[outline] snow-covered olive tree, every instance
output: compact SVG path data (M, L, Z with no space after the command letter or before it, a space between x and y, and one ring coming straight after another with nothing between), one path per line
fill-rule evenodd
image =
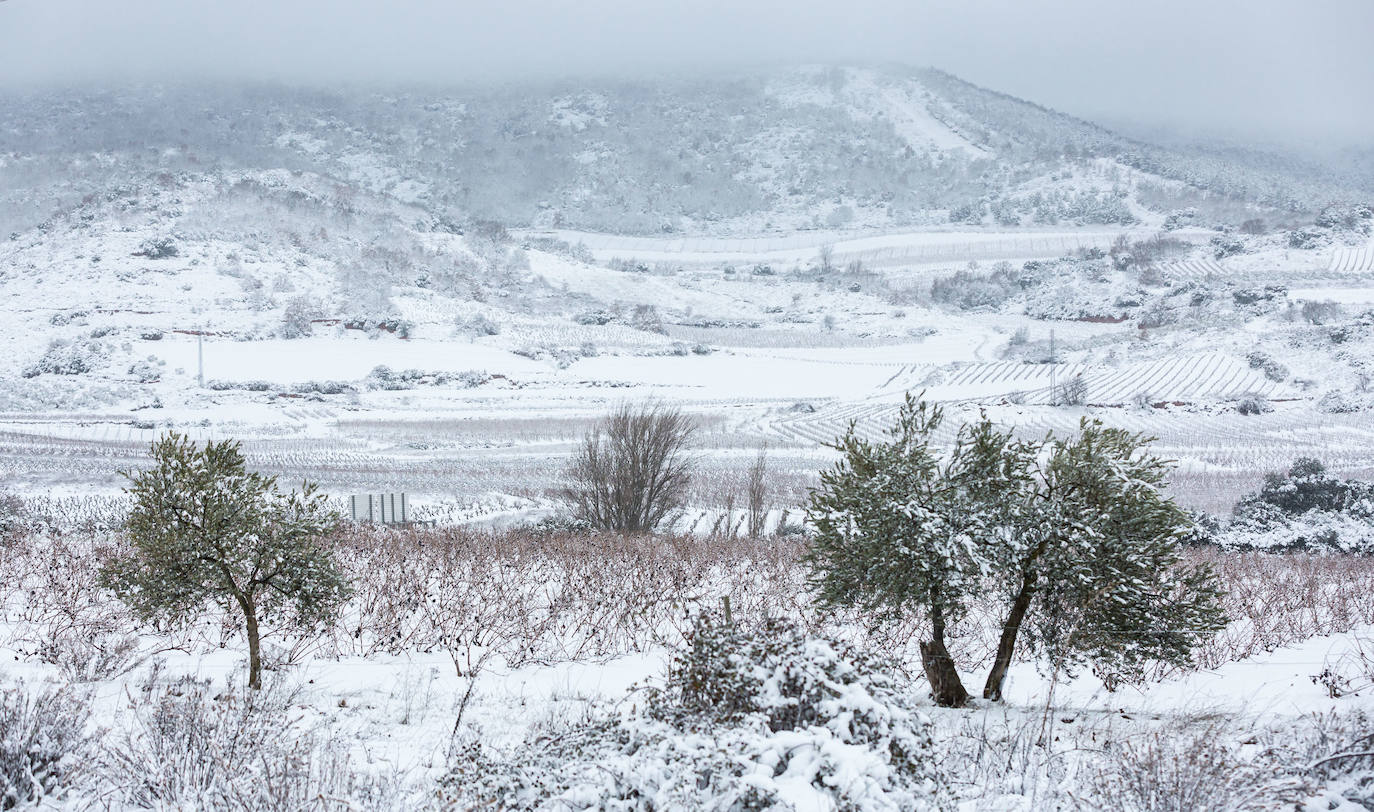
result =
M249 641L249 687L261 687L260 622L268 612L282 611L291 627L306 628L330 619L348 595L348 584L324 540L340 521L311 482L288 494L278 490L275 477L248 471L237 441L208 442L203 446L173 432L152 444L154 467L128 475L133 503L126 526L129 549L109 561L103 574L104 583L145 620L185 621L213 605L237 608Z
M983 696L997 701L1019 641L1061 668L1088 663L1110 680L1136 675L1147 661L1186 662L1195 644L1224 625L1220 591L1207 567L1183 564L1179 542L1191 527L1190 517L1161 491L1169 464L1145 451L1149 439L1085 419L1072 438L1028 442L996 429L986 417L958 429L948 450L936 443L943 410L908 396L887 439L875 442L858 436L853 428L833 446L843 455L811 494L807 512L816 531L807 558L819 600L829 605L854 605L870 612L918 607L929 615L930 637L921 643L923 664L938 704L962 706L969 697L944 641L948 628L965 617L976 602L994 600L1001 613L1001 634Z

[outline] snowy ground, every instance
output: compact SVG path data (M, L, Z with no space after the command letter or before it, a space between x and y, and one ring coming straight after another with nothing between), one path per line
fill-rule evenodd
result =
M347 555L359 594L341 621L321 632L291 637L269 624L267 694L260 701L272 736L306 749L294 757L316 760L315 786L332 786L329 770L340 770L390 788L362 808L425 808L463 743L518 748L529 735L550 734L633 698L639 686L661 684L691 608L709 608L729 594L740 618L797 617L911 664L920 624L866 632L850 618L816 614L800 597L786 544L734 542L722 553L710 542L693 542L674 554L647 550L621 558L613 541L599 563L550 555L550 577L510 571L501 556L532 561L530 540L498 537L456 557L474 585L446 570L456 559L425 557L444 544L440 536L410 547L406 536L364 535L346 548L371 551L376 559ZM952 710L930 707L918 676L909 683L932 727L942 768L956 778L951 793L965 811L1077 808L1122 746L1160 736L1184 749L1165 753L1165 764L1127 764L1164 782L1187 774L1185 742L1201 735L1239 766L1268 764L1274 747L1326 756L1352 736L1369 736L1374 704L1374 570L1361 561L1217 554L1233 623L1201 651L1197 670L1150 671L1146 681L1107 691L1095 674L1054 674L1042 664L1022 659L1010 672L1005 702ZM0 608L0 686L37 691L58 686L90 711L88 763L75 770L68 808L127 808L130 776L115 756L158 746L152 714L159 703L190 702L229 713L242 698L245 657L241 637L210 612L187 628L140 629L114 600L89 586L99 564L85 534L15 541L4 564L7 587ZM959 632L954 645L970 687L981 684L989 640L972 626ZM1253 809L1280 809L1288 787L1259 781ZM1313 809L1359 809L1314 784L1303 789ZM400 611L421 581L435 591L416 613ZM684 596L669 596L652 584L663 578L686 584ZM167 793L181 763L148 779ZM1285 764L1294 775L1303 775L1303 764ZM456 632L447 646L433 635ZM1345 582L1318 583L1339 574Z
M566 232L544 234L587 246L602 265L534 249L523 253L529 267L478 299L431 287L392 285L390 299L409 323L409 338L322 318L307 338L280 338L283 302L302 297L328 303L338 298L333 263L210 241L157 261L131 256L149 231L82 231L69 244L12 242L1 257L0 305L9 316L0 327L17 360L0 390L0 467L14 489L55 494L116 492L119 466L136 464L150 441L166 430L243 439L257 464L291 479L311 477L337 496L368 490L404 491L443 514L475 520L550 510L561 459L595 418L616 402L655 398L678 405L702 419L700 510L716 510L728 499L729 483L766 444L778 470L782 503L795 510L806 485L828 457L823 446L855 421L863 431L880 431L905 391L923 392L963 415L986 409L1026 432L1069 431L1085 414L1159 437L1161 451L1178 460L1181 501L1217 513L1297 455L1319 455L1336 470L1356 475L1374 468L1374 431L1364 413L1338 414L1315 409L1327 391L1365 386L1359 361L1333 364L1282 311L1145 331L1132 319L1047 319L1006 308L954 309L929 301L929 281L962 270L989 271L986 252L1043 258L1115 239L1122 230L945 230L889 234L809 232L743 239L623 237ZM1371 274L1324 269L1351 250L1343 244L1303 253L1261 238L1253 252L1222 260L1188 259L1203 271L1166 283L1179 290L1202 285L1224 298L1245 285L1281 283L1292 312L1312 302L1337 302L1349 318L1371 304ZM96 370L80 376L16 373L72 346L90 346ZM822 246L831 246L837 268L850 252L874 270L807 277ZM466 242L450 235L417 235L436 256L471 256ZM1055 387L1078 375L1087 383L1086 404L1054 407ZM389 389L368 376L379 365L422 376ZM1264 397L1274 411L1242 419L1233 409L1243 397ZM1258 349L1276 358L1284 373L1273 376L1250 360ZM1140 295L1123 279L1092 295L1119 298ZM651 308L658 325L636 322L636 308ZM1185 229L1170 236L1201 243L1206 233ZM1031 348L1043 360L1055 351L1057 364L1023 362ZM469 328L474 319L488 319L495 335ZM878 261L890 250L922 261Z

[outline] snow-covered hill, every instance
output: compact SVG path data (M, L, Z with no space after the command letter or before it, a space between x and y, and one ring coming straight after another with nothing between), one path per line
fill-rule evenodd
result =
M0 230L19 233L72 213L96 198L139 198L148 186L175 187L184 176L278 169L310 173L336 185L338 195L374 193L446 220L489 219L520 227L567 227L618 233L702 232L744 233L826 227L907 227L948 222L1042 225L1124 224L1161 218L1174 209L1200 205L1214 221L1240 220L1246 205L1288 213L1359 193L1240 154L1233 161L1150 146L1027 102L985 90L930 69L803 68L710 79L652 78L630 83L323 92L274 87L173 87L7 95L0 106Z

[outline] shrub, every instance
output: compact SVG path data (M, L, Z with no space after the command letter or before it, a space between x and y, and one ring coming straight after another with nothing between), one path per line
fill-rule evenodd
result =
M32 692L22 685L0 690L0 809L10 809L31 804L59 795L70 785L73 773L78 769L86 746L85 727L89 712L86 706L70 694L59 690Z
M1236 290L1231 294L1235 303L1242 306L1279 301L1286 297L1287 289L1279 285L1268 285L1263 288L1252 288Z
M666 334L666 330L655 306L642 304L635 306L629 318L629 326L635 329L662 334Z
M1223 237L1220 236L1212 238L1211 243L1214 258L1218 259L1222 259L1243 253L1246 247L1244 241L1231 237Z
M1249 354L1247 358L1250 368L1261 369L1266 378L1275 381L1283 381L1288 377L1289 371L1285 366L1264 352L1255 351Z
M1312 301L1307 301L1302 304L1300 312L1303 320L1310 324L1317 325L1324 325L1341 318L1344 314L1343 308L1336 302L1327 300L1322 302Z
M1334 390L1324 394L1316 404L1319 411L1330 414L1346 414L1360 412L1374 407L1374 398L1361 394Z
M290 299L285 306L282 319L281 334L283 338L292 339L310 336L313 331L313 321L323 318L324 312L314 298L303 294Z
M98 341L87 341L69 342L57 338L51 343L43 356L35 363L25 368L21 373L24 378L32 378L44 374L71 375L81 375L91 372L106 354L105 347Z
M213 379L206 382L206 388L216 391L224 391L239 390L259 392L271 391L274 385L270 382L262 380L232 381Z
M150 238L142 242L133 255L155 260L176 257L179 253L178 247L172 238L168 237Z
M1237 403L1236 409L1240 414L1250 416L1271 412L1273 408L1265 397L1261 395L1249 395L1240 399Z
M1374 486L1358 480L1340 480L1328 475L1324 465L1315 458L1303 457L1295 460L1285 474L1268 474L1260 491L1245 498L1237 506L1237 512L1243 515L1249 508L1262 504L1270 505L1287 515L1299 515L1315 510L1344 512L1361 508L1374 494Z
M574 320L577 324L592 326L603 326L611 323L614 319L614 315L604 310L598 310L583 312L574 316Z
M26 510L23 501L16 495L0 487L0 540L9 535L20 532L26 524Z
M601 529L640 533L654 530L669 513L682 505L692 475L686 449L695 432L695 423L679 410L655 405L636 406L624 405L603 420L588 434L568 469L571 485L564 490L564 497L572 503L575 516Z
M1260 490L1241 499L1234 508L1232 524L1218 541L1224 545L1243 549L1258 548L1282 551L1303 550L1330 550L1367 553L1374 552L1374 484L1356 480L1340 480L1327 474L1322 463L1312 458L1298 458L1285 474L1270 473Z
M1288 244L1291 248L1303 250L1309 250L1317 248L1321 246L1323 242L1323 235L1321 232L1309 229L1298 229L1289 233L1288 238Z
M1238 808L1235 803L1261 786L1271 773L1241 760L1228 740L1234 733L1216 720L1184 720L1113 743L1106 756L1089 771L1087 783L1100 809L1129 810L1133 812L1174 812L1178 810L1201 812L1221 812Z
M163 373L164 362L154 358L148 360L136 361L128 368L128 374L133 377L140 383L153 383L159 381Z
M809 638L793 625L772 620L751 631L710 616L700 619L689 636L689 646L674 659L664 688L647 690L642 709L618 716L603 715L548 737L538 737L504 758L474 744L458 757L443 784L453 800L504 809L605 808L632 810L683 809L723 810L805 808L897 810L948 808L944 778L935 761L929 721L915 708L895 667L826 638Z
M1087 393L1087 384L1082 375L1074 375L1064 382L1057 384L1052 394L1052 404L1059 406L1081 406L1086 401Z
M212 690L209 681L188 677L165 681L157 669L137 687L141 698L133 731L108 742L97 765L108 793L134 808L271 810L319 808L399 808L387 787L378 781L362 778L350 769L347 745L322 739L311 731L295 729L289 714L299 699L278 683L262 691Z
M501 329L497 323L486 316L480 314L469 319L458 321L458 328L463 332L474 337L499 335Z
M995 309L999 307L1020 289L1020 280L1017 272L1009 268L998 268L984 275L973 270L960 270L950 276L937 278L932 282L930 296L933 301L966 310L981 308Z
M309 381L296 384L291 387L291 392L305 394L334 395L353 393L357 391L355 384L345 381L324 380L326 381Z

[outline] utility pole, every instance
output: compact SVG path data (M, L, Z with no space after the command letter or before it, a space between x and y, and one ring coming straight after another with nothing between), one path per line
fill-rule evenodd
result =
M1055 333L1053 329L1050 332L1050 397L1051 405L1057 405L1058 394L1055 387L1056 371Z
M204 367L203 344L203 330L197 330L198 354L198 373L197 378L198 384L198 388L204 389Z

